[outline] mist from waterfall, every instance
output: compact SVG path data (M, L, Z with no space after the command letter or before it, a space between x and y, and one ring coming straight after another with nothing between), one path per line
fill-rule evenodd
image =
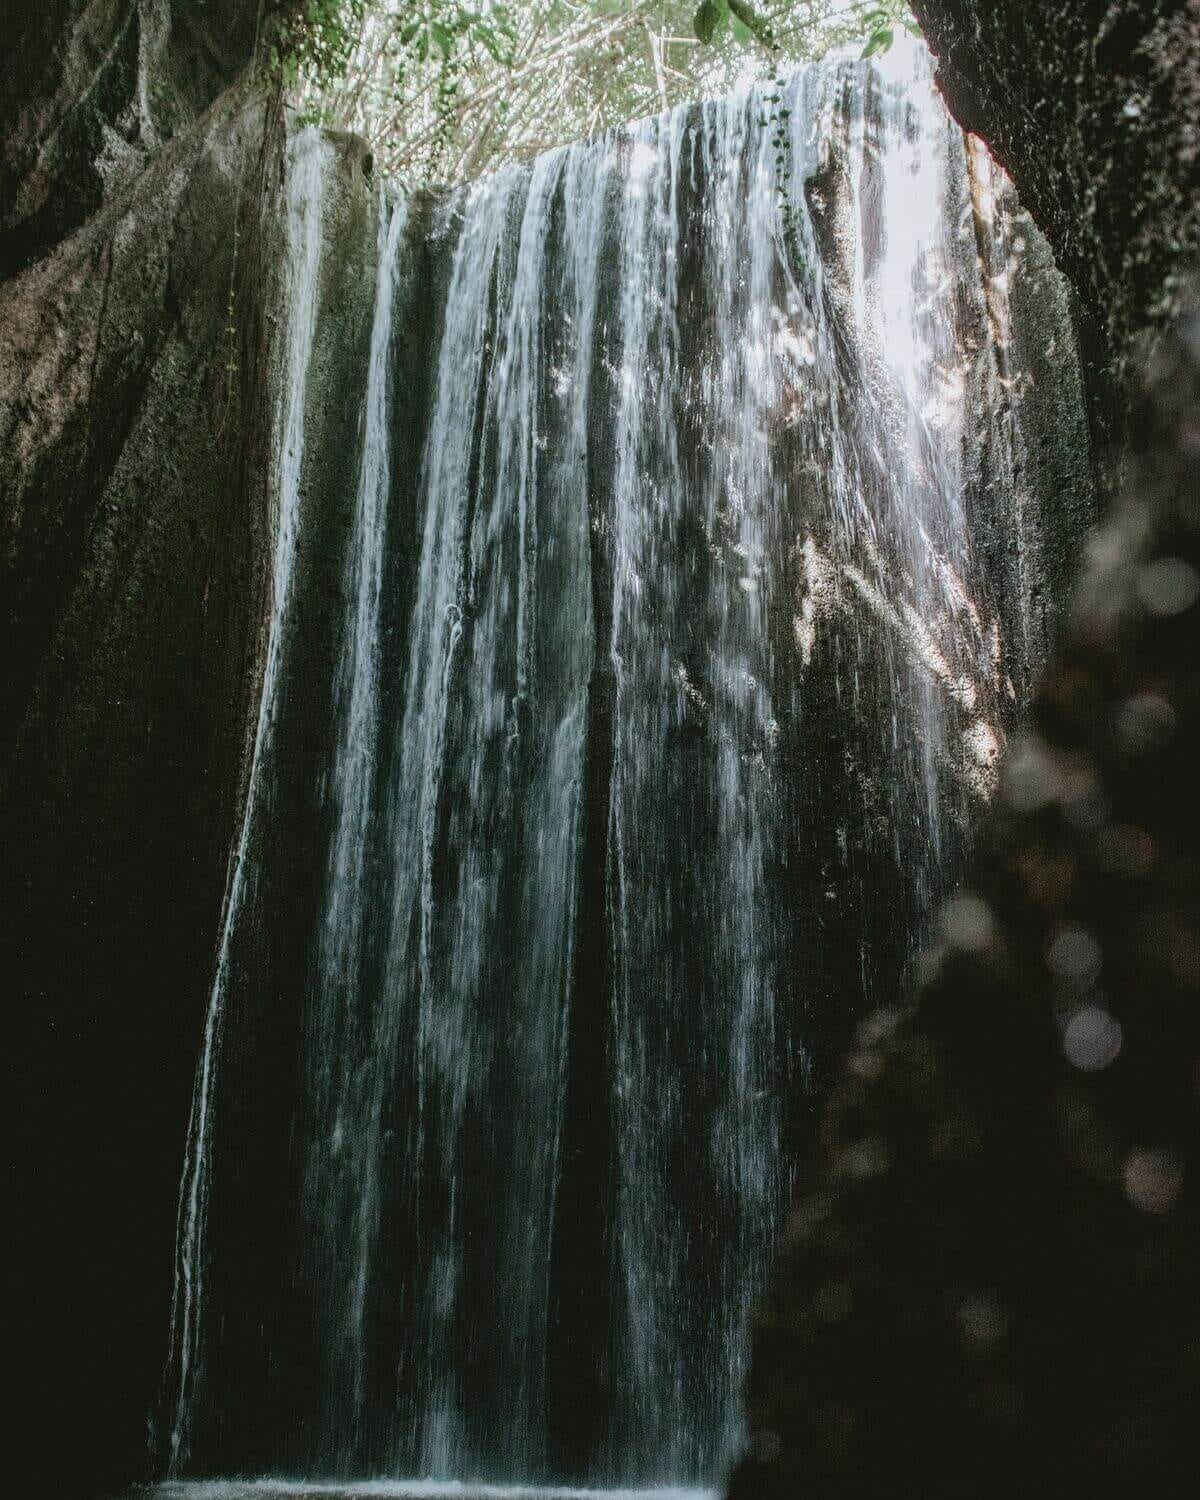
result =
M319 789L316 912L297 939L263 908L256 944L299 943L307 986L270 1000L298 1018L299 1045L281 1053L248 1041L231 1075L217 1067L223 1036L269 1004L263 987L232 982L229 949L252 900L260 760L289 753L272 715L289 611L311 607L291 582L319 253L320 147L301 135L289 176L291 288L273 609L244 822L233 860L183 1177L171 1366L171 1469L623 1485L712 1484L737 1451L750 1310L764 1283L813 1086L859 1016L889 997L961 864L1016 699L1046 642L1034 602L1040 523L1027 481L1006 278L1022 274L1006 191L946 117L921 49L906 47L883 68L836 61L626 127L420 206L380 193L360 451L345 468L349 514L326 772ZM281 1260L240 1291L233 1234L206 1239L207 1197L226 1192L225 1222L252 1236L262 1194L211 1168L220 1090L251 1087L257 1058L295 1073L284 1146L246 1182L272 1181ZM427 390L404 378L412 319L434 306ZM251 1347L271 1378L254 1391L228 1351ZM420 461L407 472L396 443L417 425ZM209 1258L225 1267L215 1305L203 1295ZM1065 298L1047 335L1072 348Z

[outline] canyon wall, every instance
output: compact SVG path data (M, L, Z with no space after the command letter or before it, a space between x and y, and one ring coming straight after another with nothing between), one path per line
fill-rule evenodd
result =
M241 806L259 683L274 534L272 492L285 119L251 80L219 93L249 57L257 6L175 7L177 25L157 37L175 61L133 77L122 60L150 9L98 5L3 18L27 27L5 52L5 175L0 327L0 824L4 833L2 970L9 1006L10 1221L16 1310L18 1464L48 1492L93 1493L139 1474L147 1465L145 1420L164 1358L180 1154L230 850ZM359 413L348 369L362 366L367 312L355 291L373 275L375 193L360 146L338 141L325 218L330 267L325 291L340 313L313 366L314 449L330 465L352 441ZM93 155L138 102L140 86L155 108L153 134L143 116L127 172L107 173Z
M1196 1468L1190 1426L1197 1399L1198 1105L1200 948L1194 770L1200 747L1200 497L1197 493L1200 372L1196 255L1200 9L1192 3L963 4L917 0L943 88L960 123L983 136L1009 170L1100 330L1091 391L1101 430L1130 439L1126 461L1105 464L1115 500L1089 555L1068 628L1036 691L1030 725L1011 750L971 879L947 908L912 1010L905 994L863 1030L823 1115L819 1141L802 1171L772 1290L757 1319L748 1399L751 1451L731 1482L731 1497L1167 1494Z
M1052 5L1003 0L980 7L960 0L916 0L914 8L938 65L938 81L949 108L963 128L980 136L1005 169L1113 352L1120 355L1151 325L1162 326L1182 285L1181 269L1200 251L1200 81L1196 61L1200 8L1195 0L1072 0Z

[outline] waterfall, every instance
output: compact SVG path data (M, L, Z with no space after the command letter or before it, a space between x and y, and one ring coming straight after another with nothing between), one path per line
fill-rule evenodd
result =
M322 192L330 151L319 131L301 131L290 143L286 180L286 272L283 296L288 333L281 353L275 426L280 437L274 472L275 540L263 673L240 827L230 861L216 960L205 1020L188 1127L177 1220L176 1265L166 1377L171 1412L166 1461L172 1473L186 1456L189 1426L202 1349L207 1213L216 1075L228 1012L231 946L247 896L254 834L264 768L274 749L274 721L296 550L301 474L305 442L305 395L316 324L316 284L322 249Z
M425 517L389 819L393 862L385 977L370 1064L376 1082L365 1140L377 1141L389 1085L404 1076L411 1105L404 1161L378 1168L397 1169L411 1208L416 1273L408 1279L415 1336L402 1354L402 1422L420 1472L448 1473L486 1463L540 1468L536 1425L542 1407L549 1262L571 955L579 791L591 654L586 502L571 449L584 443L577 385L591 350L577 343L574 369L554 373L545 367L547 308L586 304L597 249L575 244L584 264L563 266L562 287L549 287L546 232L550 203L563 184L564 152L540 159L530 174L506 173L470 193L452 273L419 505ZM490 1343L464 1371L443 1352L483 1330ZM463 1187L480 1174L505 1190L468 1202ZM593 188L575 200L594 223ZM395 1052L401 1042L414 1050L405 1070Z
M363 1067L374 1022L362 1005L366 911L363 894L378 772L380 720L381 612L390 478L390 358L397 265L407 219L407 203L392 204L380 189L378 266L366 385L363 441L348 567L346 625L337 689L340 727L333 778L335 808L323 909L318 932L309 1026L309 1072L314 1117L323 1124L305 1164L304 1211L314 1233L305 1248L305 1272L329 1292L322 1310L322 1338L331 1358L320 1412L331 1442L339 1431L351 1442L364 1398L364 1328L371 1218L377 1210L371 1191L378 1137L370 1132L365 1111Z
M183 1176L171 1370L178 1397L171 1457L182 1461L197 1387L206 1201L221 1038L243 1005L303 1015L288 1148L266 1147L254 1181L278 1183L268 1204L230 1183L230 1223L271 1214L294 1237L276 1306L262 1308L266 1277L239 1296L235 1240L211 1248L228 1268L220 1317L289 1373L274 1396L227 1369L198 1473L227 1469L226 1428L264 1470L504 1483L712 1484L737 1450L749 1311L761 1288L811 1097L858 1018L889 997L961 865L1011 714L1045 634L1029 605L1039 558L1036 453L1024 440L1017 305L1006 289L1023 271L1012 215L983 212L1005 184L986 178L935 94L925 53L902 46L883 68L836 61L619 129L418 206L379 199L377 268L359 452L345 466L349 531L338 569L342 623L326 778L271 814L320 829L319 912L306 935L307 991L234 996L227 951L246 901L263 761L286 750L271 729L288 612L323 608L317 588L290 590L319 239L323 154L310 134L298 138L289 180L289 323L273 608L245 816L234 855ZM429 316L434 352L424 383L399 377L416 309ZM1074 350L1065 295L1046 305L1047 336ZM307 1360L294 1360L296 1318L314 1331ZM416 431L413 463L397 457L401 436Z
M622 227L622 342L613 505L613 619L610 649L615 688L609 884L613 912L617 1215L620 1269L613 1330L615 1358L628 1373L613 1468L661 1477L711 1475L732 1448L730 1380L739 1363L738 1342L782 1192L775 994L778 953L768 881L769 842L782 810L773 783L777 727L773 707L770 615L784 541L765 425L773 398L772 283L778 252L768 139L752 119L761 102L749 93L689 116L679 113L634 127ZM681 235L691 228L703 249L688 306L681 308ZM708 1214L729 1214L720 1240L701 1229Z

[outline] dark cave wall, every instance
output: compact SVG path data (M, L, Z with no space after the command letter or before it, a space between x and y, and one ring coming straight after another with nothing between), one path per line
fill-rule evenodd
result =
M1197 66L1200 0L1061 0L1054 4L1012 0L915 0L913 8L938 63L937 79L952 113L964 128L980 136L1012 177L1022 201L1049 241L1061 268L1118 355L1148 326L1164 322L1179 288L1179 266L1200 250L1200 70Z
M3 967L15 1001L10 1058L18 1104L14 1211L28 1231L20 1250L24 1300L18 1330L32 1433L31 1472L50 1477L64 1461L41 1412L67 1409L81 1422L78 1465L96 1455L101 1476L137 1473L142 1405L156 1380L152 1342L161 1340L174 1196L196 1034L237 799L266 583L267 528L264 413L241 381L226 391L224 330L238 181L253 174L264 123L261 110L215 123L212 134L149 171L129 201L0 291L7 336L3 345L4 749L0 809L5 846ZM174 434L171 462L163 463L163 431Z
M111 194L140 174L161 144L196 120L218 95L237 79L280 17L296 7L298 0L9 0L0 16L0 280L31 264L88 219Z
M895 1005L865 1024L822 1111L818 1141L800 1174L770 1293L757 1314L747 1403L751 1450L730 1483L730 1500L1051 1496L1173 1495L1195 1486L1194 1415L1200 1395L1200 1315L1195 1276L1200 1244L1200 831L1191 784L1200 747L1200 497L1199 493L1200 312L1182 316L1161 342L1147 396L1134 410L1134 445L1119 511L1099 538L1065 638L1042 677L1026 731L1016 740L965 889L947 906L911 1012L898 986Z
M1027 728L1014 744L964 892L947 907L913 1004L897 982L894 1006L865 1026L822 1113L819 1137L800 1175L770 1294L757 1315L748 1395L749 1453L730 1483L731 1500L854 1497L1175 1494L1195 1487L1194 1414L1200 1404L1200 1129L1200 835L1192 783L1200 747L1200 293L1195 275L1200 9L1194 3L974 4L916 0L951 110L1000 157L1073 283L1096 336L1090 395L1101 432L1128 434L1129 453L1105 475L1115 497L1087 561L1064 636L1041 677Z
M285 121L252 86L232 89L152 156L142 172L46 256L0 284L0 835L5 855L0 877L0 969L9 1001L10 1171L6 1219L22 1228L12 1241L18 1306L11 1338L20 1378L14 1422L24 1435L16 1466L49 1493L98 1494L144 1472L147 1422L164 1362L180 1161L231 845L240 811L261 673L274 534L271 470L281 314ZM307 393L312 419L304 484L330 518L326 553L297 559L309 589L336 601L352 479L376 239L376 194L358 143L337 139L326 193L324 278L340 314L322 320ZM296 693L316 704L329 693L331 641L297 642ZM359 289L358 301L332 289L343 283Z
M976 6L960 0L917 0L913 7L937 62L937 79L949 108L963 128L978 135L1013 179L1022 203L1046 237L1078 300L1078 320L1097 492L1111 499L1119 486L1119 456L1127 440L1128 396L1156 333L1168 324L1181 286L1180 269L1200 256L1200 87L1195 52L1200 20L1199 0L1070 0L1054 5L1007 0Z

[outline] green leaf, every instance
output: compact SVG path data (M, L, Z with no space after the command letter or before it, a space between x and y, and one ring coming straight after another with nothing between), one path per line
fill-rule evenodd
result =
M450 31L440 23L435 21L430 23L429 29L433 40L445 58L449 58L454 48L454 38Z
M865 60L888 50L892 45L894 38L893 29L889 26L884 26L876 30L869 39L860 57Z
M732 37L740 44L744 45L756 40L754 31L735 14L730 15Z
M704 45L710 45L724 14L724 6L720 5L714 0L703 0L693 16L693 28L696 36Z

